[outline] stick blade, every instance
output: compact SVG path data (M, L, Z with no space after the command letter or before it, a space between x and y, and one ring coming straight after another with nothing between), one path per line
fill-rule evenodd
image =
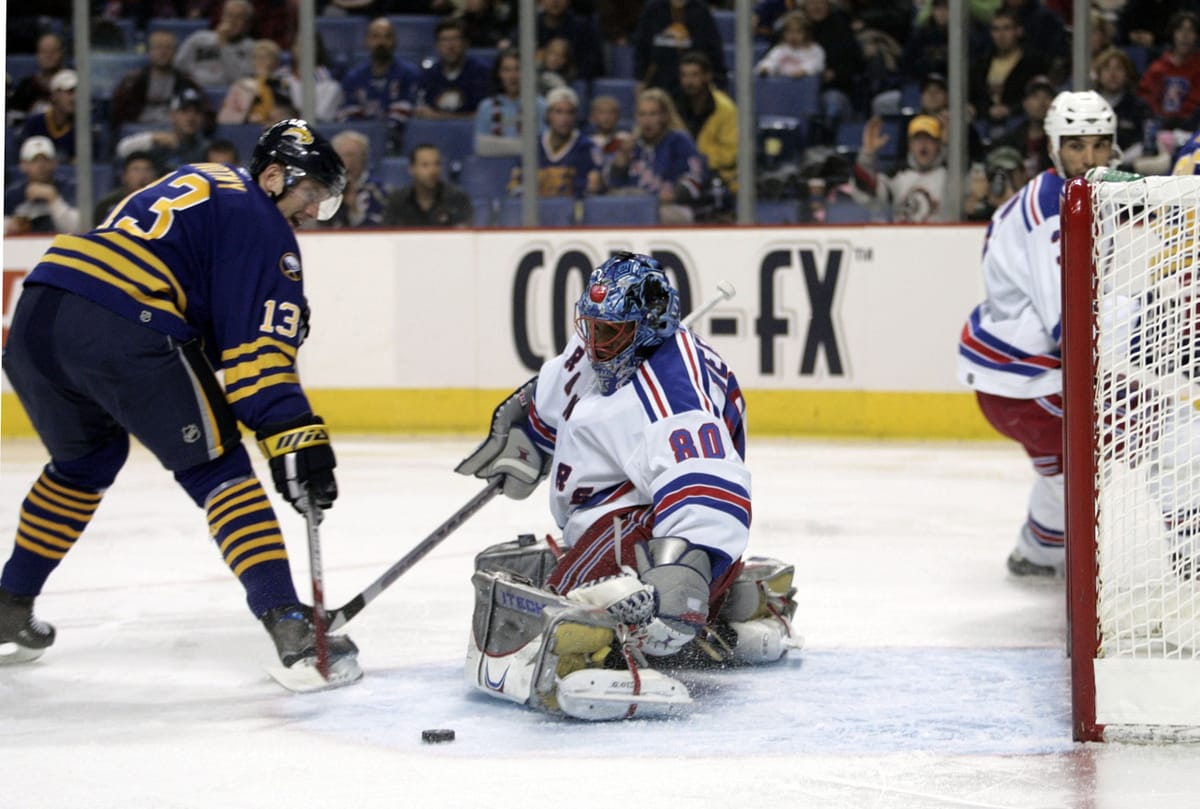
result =
M274 666L266 668L268 675L284 688L295 693L311 693L339 688L354 684L362 679L363 673L354 656L345 656L329 660L329 678L322 677L314 659L299 660L290 667Z

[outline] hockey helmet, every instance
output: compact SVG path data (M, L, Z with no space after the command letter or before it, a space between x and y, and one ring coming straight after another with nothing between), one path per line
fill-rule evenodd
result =
M576 306L576 329L586 347L590 363L596 374L602 394L609 395L630 379L640 363L679 329L679 305L678 294L656 260L646 255L621 252L615 254L592 272Z
M1044 129L1047 137L1049 155L1058 173L1065 176L1059 153L1062 139L1066 137L1085 135L1108 135L1113 139L1115 148L1117 117L1108 102L1096 91L1073 92L1063 91L1056 96L1048 109L1044 122Z
M320 203L318 218L323 221L332 217L340 206L347 179L347 173L342 160L329 141L302 119L285 119L270 126L261 135L254 149L249 165L251 176L256 180L271 163L280 163L285 169L284 194L302 179L308 177L328 190L330 196Z

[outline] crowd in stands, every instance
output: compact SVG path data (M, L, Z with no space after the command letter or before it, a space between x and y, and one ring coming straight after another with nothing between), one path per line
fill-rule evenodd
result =
M947 205L948 0L757 0L752 16L757 198L788 222L983 220L1032 175L1049 167L1042 121L1056 92L1070 87L1072 0L973 0L968 5L968 173L962 204ZM346 162L350 176L344 205L331 227L518 224L522 125L516 3L511 0L317 0L314 118ZM564 223L677 223L733 221L739 187L733 3L701 0L539 0L536 26L540 200L563 198ZM93 23L92 102L95 221L100 221L126 195L184 162L246 160L263 125L300 114L302 89L296 4L267 0L109 0ZM1115 108L1123 165L1146 174L1162 173L1200 121L1200 0L1096 0L1090 4L1092 86ZM76 74L69 49L69 21L9 6L7 64L5 232L71 230L81 220L74 204Z

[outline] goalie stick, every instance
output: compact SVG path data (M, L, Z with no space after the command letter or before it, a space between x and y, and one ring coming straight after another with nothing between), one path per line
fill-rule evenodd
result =
M413 566L448 537L463 523L472 516L499 493L502 482L498 480L487 485L433 531L404 556L361 592L339 608L326 612L324 617L328 620L324 629L327 633L341 628ZM703 316L724 301L731 299L737 293L734 287L727 279L717 283L717 293L683 320L683 325L689 328ZM310 522L310 554L313 547L312 534L315 529ZM314 601L318 582L314 578Z

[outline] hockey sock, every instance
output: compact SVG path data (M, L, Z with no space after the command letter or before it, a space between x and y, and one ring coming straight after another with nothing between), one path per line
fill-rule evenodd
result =
M248 605L255 616L260 617L273 607L298 603L298 599L291 576L286 548L276 515L260 482L255 476L234 482L220 488L207 499L206 510L211 534L227 564L246 590Z
M86 489L67 483L51 474L50 467L46 467L31 489L21 506L13 553L0 576L0 588L14 595L37 596L46 580L71 548L89 523L103 496L102 491Z

